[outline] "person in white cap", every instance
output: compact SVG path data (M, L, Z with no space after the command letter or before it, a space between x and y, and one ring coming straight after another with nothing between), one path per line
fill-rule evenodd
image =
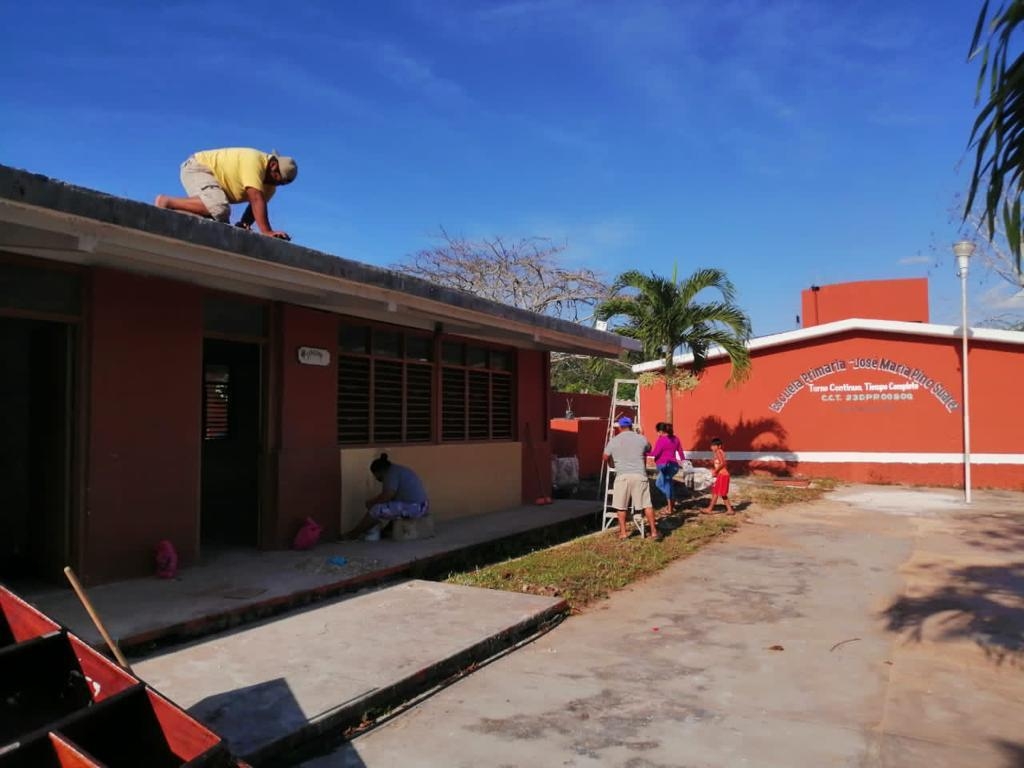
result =
M228 223L230 218L230 204L249 203L237 225L248 230L254 222L262 234L289 241L289 234L271 228L267 206L277 187L291 183L297 177L297 164L293 158L249 148L226 148L196 152L181 165L181 181L188 197L157 196L155 203L156 207L186 212Z

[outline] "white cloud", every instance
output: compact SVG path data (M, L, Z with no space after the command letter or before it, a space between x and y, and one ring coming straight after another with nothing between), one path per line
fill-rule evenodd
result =
M418 92L428 99L444 101L461 100L467 98L464 89L456 82L438 75L427 61L417 57L393 43L381 41L372 41L358 44L368 55L371 62L380 73L401 87Z

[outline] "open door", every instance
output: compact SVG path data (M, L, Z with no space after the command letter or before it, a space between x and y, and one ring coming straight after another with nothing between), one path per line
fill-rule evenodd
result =
M16 318L0 318L0 356L4 373L0 378L0 579L56 581L62 579L62 568L70 562L70 479L75 327L66 323Z
M200 530L202 547L256 547L259 541L260 499L260 469L262 434L261 414L262 390L262 347L259 343L206 339L204 343L201 508Z

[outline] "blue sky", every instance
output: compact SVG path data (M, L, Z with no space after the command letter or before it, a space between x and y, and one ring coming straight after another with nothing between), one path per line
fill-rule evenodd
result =
M969 0L697 0L600 2L596 0L418 0L224 4L169 2L11 2L1 11L6 35L0 58L0 162L146 202L160 192L179 194L178 165L194 150L224 146L254 146L297 156L301 175L271 204L272 223L306 246L385 266L431 244L439 226L463 236L546 237L567 244L566 259L600 269L610 277L630 267L667 274L712 265L728 270L759 335L794 328L801 290L812 284L929 275L933 322L957 321L959 287L948 246L958 234L949 214L970 170L965 148L973 116L976 67L964 61L979 4ZM975 272L972 289L979 305L1000 283Z

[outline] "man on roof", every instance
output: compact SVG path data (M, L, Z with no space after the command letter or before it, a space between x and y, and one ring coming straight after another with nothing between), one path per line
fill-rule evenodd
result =
M157 207L186 212L226 223L230 222L230 204L249 203L237 225L249 230L254 222L261 233L268 236L288 240L290 236L286 232L275 230L271 227L266 206L278 187L290 183L297 177L297 164L293 158L249 148L224 148L197 152L184 161L181 167L180 179L188 197L157 196L155 203Z

